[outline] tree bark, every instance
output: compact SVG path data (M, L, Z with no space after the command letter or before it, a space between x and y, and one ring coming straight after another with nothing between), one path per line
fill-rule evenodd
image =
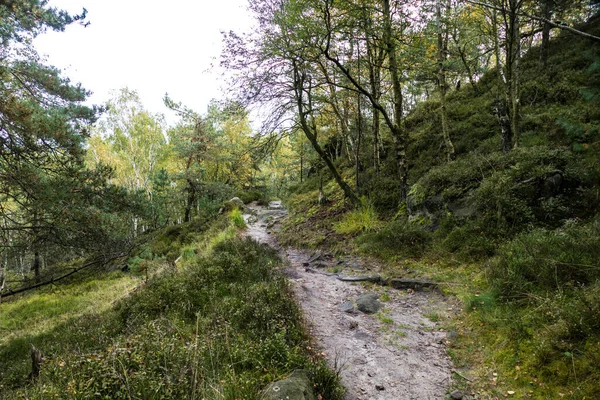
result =
M408 167L406 157L406 151L407 141L406 134L402 126L403 116L403 97L396 56L396 48L393 36L392 23L392 17L390 4L390 0L383 0L384 24L384 44L387 52L389 65L390 75L392 82L394 119L394 123L390 127L392 133L397 165L401 187L401 201L406 200L408 188Z
M520 108L520 57L521 43L519 10L522 4L522 0L508 0L509 10L505 10L503 14L506 32L505 44L506 60L506 104L510 107L509 112L512 140L512 147L517 148L519 144Z
M188 187L187 189L188 193L185 210L184 221L185 222L190 222L191 218L191 213L196 197L196 189L194 184L192 180L191 179L187 179Z
M440 93L440 107L442 131L443 138L446 148L447 158L448 162L454 160L455 154L454 146L450 137L447 111L446 98L447 87L445 65L447 50L447 42L444 38L444 33L442 27L441 4L441 0L436 0L436 17L437 31L438 53L438 85ZM447 29L445 34L448 35Z
M316 152L325 163L339 187L341 188L347 198L355 205L359 205L359 199L349 186L344 180L339 173L328 154L323 149L319 144L317 138L317 130L314 121L309 122L307 117L312 111L310 95L310 86L307 91L308 103L308 111L305 110L304 98L306 77L300 69L298 65L298 61L293 60L294 90L298 116L302 130Z

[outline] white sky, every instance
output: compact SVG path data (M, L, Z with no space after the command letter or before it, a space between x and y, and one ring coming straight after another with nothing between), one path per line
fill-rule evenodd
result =
M168 122L174 122L161 101L167 91L171 98L201 113L205 112L208 102L213 98L222 98L219 71L210 69L212 65L218 66L221 49L221 31L248 31L252 23L251 18L246 9L247 0L50 0L50 5L77 14L85 7L88 11L87 20L91 23L87 28L75 23L62 32L48 32L36 38L35 43L40 53L48 55L48 63L64 70L64 74L74 82L81 82L85 88L94 92L90 99L91 104L103 104L110 96L110 92L126 86L137 91L148 111L166 113Z

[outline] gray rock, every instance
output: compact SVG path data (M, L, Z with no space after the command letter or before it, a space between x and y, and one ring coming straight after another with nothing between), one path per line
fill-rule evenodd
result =
M450 394L450 398L454 400L462 400L464 397L464 393L459 390L455 390Z
M235 197L231 199L230 198L229 203L230 203L240 208L244 206L245 206L245 204L240 198L236 197Z
M354 305L352 301L346 301L338 306L338 309L343 312L350 313L354 312Z
M383 306L378 300L378 295L375 293L364 293L359 295L356 301L358 310L366 314L373 314L378 312Z
M551 175L545 178L542 185L541 192L542 197L551 197L555 196L560 193L561 187L563 182L563 178L560 172L556 172Z
M475 216L477 212L477 206L473 198L469 196L467 196L447 203L448 210L452 212L455 217L460 219L469 218Z
M243 214L257 215L256 211L253 210L246 206L243 201L239 198L235 197L226 202L229 207L229 209L237 208L241 210Z
M306 370L296 370L287 378L270 384L265 390L264 395L262 398L266 400L315 400L311 381Z
M249 214L245 214L244 217L245 220L247 224L253 224L257 222L258 220L258 218L254 215Z
M272 201L268 203L268 209L273 210L279 210L283 208L282 203L281 201Z
M407 209L409 216L409 222L417 221L421 222L424 220L429 222L429 225L435 229L439 224L440 216L441 218L444 203L441 195L434 195L418 201L414 196L407 196Z

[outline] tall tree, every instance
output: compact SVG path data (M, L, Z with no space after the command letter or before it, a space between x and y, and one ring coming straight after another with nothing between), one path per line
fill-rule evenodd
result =
M260 105L269 108L272 116L265 125L265 129L271 130L283 127L288 129L295 124L301 129L348 199L354 203L358 203L358 198L339 172L329 154L323 148L319 140L319 128L318 124L319 112L327 104L323 100L320 91L326 81L318 67L318 61L321 55L318 42L323 37L318 20L309 20L307 15L316 3L293 0L263 0L250 3L250 8L255 14L258 24L256 32L251 36L243 38L232 32L225 38L225 49L222 60L222 65L238 73L232 86L237 88L236 97L245 105Z

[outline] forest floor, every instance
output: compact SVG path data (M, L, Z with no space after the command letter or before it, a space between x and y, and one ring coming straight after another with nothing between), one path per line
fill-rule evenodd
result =
M452 363L446 350L448 332L438 323L443 316L454 312L454 307L449 300L436 291L395 290L389 287L363 282L351 282L339 280L351 276L365 276L377 273L377 267L356 257L336 257L324 250L310 251L278 246L276 235L281 221L287 214L279 202L272 202L269 207L249 204L256 216L245 215L249 227L245 234L260 242L276 248L287 262L286 272L316 346L323 353L331 368L337 369L347 390L345 399L443 399L452 389ZM357 298L363 293L376 293L382 307L377 313L368 314L358 311L354 304Z

